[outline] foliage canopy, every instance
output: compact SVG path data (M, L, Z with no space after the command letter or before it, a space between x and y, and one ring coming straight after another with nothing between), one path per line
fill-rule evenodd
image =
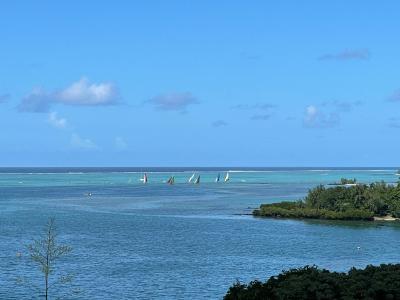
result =
M310 190L305 198L296 202L285 202L261 205L259 209L254 211L253 214L259 216L297 218L337 219L346 220L372 220L374 216L385 216L390 215L394 217L400 217L400 184L394 185L390 185L383 182L368 184L360 184L349 186L338 186L326 188L325 186L320 185Z
M277 276L273 276L265 282L253 281L248 284L244 284L237 282L229 288L229 289L223 300L264 300L269 299L273 300L286 299L400 299L400 264L392 265L383 265L377 266L368 266L364 269L357 269L353 268L347 273L342 273L332 272L312 266L308 266L283 272Z

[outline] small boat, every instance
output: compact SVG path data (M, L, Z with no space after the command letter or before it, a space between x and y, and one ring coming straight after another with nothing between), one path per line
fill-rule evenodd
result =
M200 174L196 179L194 183L195 184L199 184L200 182Z
M146 173L145 172L143 178L140 179L140 181L142 181L145 185L148 181L148 178Z
M194 172L190 178L189 177L188 183L191 183L195 176L195 174Z
M227 172L225 178L224 177L224 182L228 182L229 180L229 172Z
M174 176L172 176L168 179L167 184L172 185L174 184Z
M216 176L215 182L219 182L220 180L220 173L218 173L217 178Z

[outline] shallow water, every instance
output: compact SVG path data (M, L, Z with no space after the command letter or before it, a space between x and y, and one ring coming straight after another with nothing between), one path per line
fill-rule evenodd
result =
M204 299L220 299L235 280L249 281L256 278L263 280L285 269L312 264L342 272L353 266L362 267L368 264L398 262L400 257L400 226L396 224L360 222L305 221L261 219L246 215L262 203L286 200L295 200L305 196L308 189L318 184L326 184L338 181L341 177L356 178L361 182L385 181L397 182L394 169L330 170L279 169L233 171L229 183L214 183L218 169L201 169L201 185L190 185L186 182L192 173L190 169L153 169L149 173L149 182L146 186L139 182L143 169L0 169L0 299L34 298L39 294L30 287L41 283L38 269L31 264L26 252L26 245L41 232L48 217L56 217L60 241L73 247L73 252L58 264L60 270L75 273L74 286L69 288L53 287L54 294L64 295L73 288L79 288L81 293L66 298L75 299ZM16 283L15 279L22 275L30 279L28 284ZM176 185L170 186L162 182L175 175ZM16 252L21 252L23 257L17 257Z

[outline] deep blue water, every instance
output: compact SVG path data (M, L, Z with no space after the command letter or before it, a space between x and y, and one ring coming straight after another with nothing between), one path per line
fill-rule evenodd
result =
M219 168L200 170L201 180L200 186L186 183L194 168L157 169L141 168L60 168L56 169L2 168L0 174L0 299L36 299L40 293L31 287L41 283L40 271L30 262L25 246L41 233L48 217L55 216L60 242L73 246L73 252L58 263L58 270L76 274L72 287L61 289L55 286L53 295L65 296L68 291L79 288L81 293L65 297L72 299L221 299L231 284L237 279L248 281L258 278L264 280L284 269L312 264L344 272L353 266L362 267L368 264L398 262L400 258L400 226L396 224L356 222L305 221L261 219L246 215L262 203L302 198L314 185L331 183L343 177L356 178L362 182L380 181L397 182L396 168L332 169L327 168L315 169L286 168L264 169L234 169L229 183L214 183L217 172L228 170ZM139 180L144 171L149 172L149 184L143 185ZM171 175L175 176L177 184L170 186L163 182ZM16 278L22 275L30 281L26 284L17 283Z

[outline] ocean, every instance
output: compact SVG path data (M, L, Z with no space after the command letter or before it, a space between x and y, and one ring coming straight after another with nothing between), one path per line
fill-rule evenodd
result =
M75 274L72 285L63 287L54 283L50 290L50 300L60 296L70 299L221 299L229 287L237 280L246 282L256 279L262 280L290 268L313 265L338 271L346 271L352 267L363 267L369 264L396 263L400 261L400 227L398 223L318 221L255 218L249 214L261 204L285 200L303 199L309 189L319 184L333 183L343 177L367 183L383 180L390 183L397 182L396 168L144 168L0 168L0 299L39 299L43 282L39 268L30 261L27 245L40 236L48 219L55 217L59 242L71 246L73 251L58 262L53 278L65 273ZM197 186L186 182L193 172L202 176ZM214 182L219 172L222 180L228 170L230 175L230 182ZM145 171L149 180L146 185L140 181ZM175 185L165 183L170 176L175 176Z

